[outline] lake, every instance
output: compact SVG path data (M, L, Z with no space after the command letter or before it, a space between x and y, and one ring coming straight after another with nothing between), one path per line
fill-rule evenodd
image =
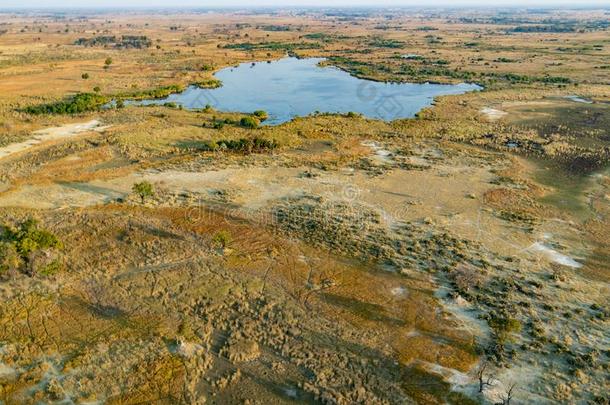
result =
M317 66L324 59L318 58L297 59L291 56L272 62L243 63L238 66L220 70L215 74L216 78L222 81L223 86L215 89L201 89L195 86L191 86L181 93L171 95L163 99L147 100L134 103L142 105L161 104L172 102L189 109L203 108L208 104L220 111L250 113L256 110L266 110L270 117L265 123L273 125L288 121L298 116L306 116L316 112L331 113L357 112L369 117L388 121L401 118L410 118L424 108L430 106L436 96L461 94L482 89L479 85L463 83L454 85L402 83L385 83L359 79L337 68Z

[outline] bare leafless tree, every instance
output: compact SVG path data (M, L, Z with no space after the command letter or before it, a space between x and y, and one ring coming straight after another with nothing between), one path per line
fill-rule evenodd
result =
M491 387L493 384L494 377L490 369L490 373L487 373L489 367L489 363L485 360L480 366L477 371L477 376L479 384L479 393L482 393L485 387L487 386Z
M510 405L511 401L512 400L514 396L514 392L516 388L517 383L512 383L508 388L506 392L506 396L503 400L502 404L505 405Z

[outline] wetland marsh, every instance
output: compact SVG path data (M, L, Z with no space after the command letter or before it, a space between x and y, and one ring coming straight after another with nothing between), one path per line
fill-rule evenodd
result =
M610 122L608 10L538 10L396 9L210 10L0 10L0 404L202 404L206 403L439 404L608 403L610 252Z

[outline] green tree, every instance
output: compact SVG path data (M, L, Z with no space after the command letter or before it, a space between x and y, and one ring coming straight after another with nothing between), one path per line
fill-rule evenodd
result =
M153 186L150 182L146 181L141 182L133 184L132 191L135 193L141 198L142 203L144 203L146 197L152 197L154 194L154 190Z
M82 79L89 79L89 77L90 77L88 73L84 73L81 75Z
M266 111L262 110L257 110L253 112L253 114L254 116L261 121L264 121L268 119L268 114Z
M105 64L104 68L107 69L108 69L113 62L112 58L108 57L107 57L104 62Z
M220 230L222 231L219 231L213 236L212 241L213 243L223 249L227 247L232 241L232 238L229 232L224 230Z
M247 117L242 117L240 121L240 125L243 127L253 129L257 128L259 125L259 121L256 119L252 117L246 116Z
M32 275L37 274L40 269L42 269L41 275L50 275L51 271L55 272L61 269L61 263L56 256L56 251L63 248L63 244L55 235L48 231L39 227L37 222L33 219L29 219L20 224L18 228L6 227L0 227L0 275L11 274L18 270L23 270L28 274ZM46 268L51 264L53 264L52 268Z

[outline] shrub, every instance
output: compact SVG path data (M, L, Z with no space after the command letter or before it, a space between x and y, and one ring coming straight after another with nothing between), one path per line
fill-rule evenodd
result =
M141 181L143 182L135 183L132 187L132 191L138 195L141 199L141 202L144 203L146 197L152 197L154 194L154 188L152 184L150 182L146 181Z
M82 79L89 79L89 77L90 77L88 73L84 73L81 75Z
M497 316L493 315L488 321L489 326L492 328L499 342L503 343L509 338L510 334L515 333L520 331L522 326L519 320L505 316Z
M25 264L29 268L28 273L31 274L39 273L45 275L49 275L60 270L61 266L61 262L48 254L39 254L43 251L63 249L63 245L59 239L49 231L39 228L38 223L32 219L28 219L19 225L16 229L9 227L1 227L0 232L0 275L9 274L18 270L23 269ZM38 258L44 258L46 261L42 267L37 265ZM49 260L54 262L53 266L47 269L50 263ZM35 270L40 267L40 270Z
M253 115L262 122L268 119L268 114L266 111L262 110L257 110L253 112Z
M108 57L109 58L106 58L104 63L106 67L109 67L113 62L112 58Z
M223 230L219 231L214 235L212 239L212 243L217 246L224 249L225 248L232 242L232 238L229 232L227 231Z
M248 117L242 117L240 121L240 125L245 128L254 129L258 128L259 124L259 122L256 118L247 116Z

